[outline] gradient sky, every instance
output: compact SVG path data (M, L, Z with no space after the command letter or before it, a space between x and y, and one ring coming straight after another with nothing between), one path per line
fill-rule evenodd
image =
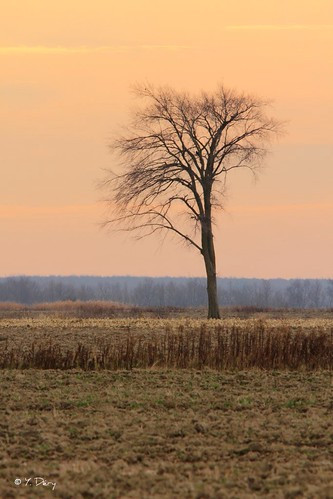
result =
M219 217L215 236L219 276L256 277L333 277L333 4L332 0L240 0L233 2L222 0L153 2L149 0L127 0L118 3L111 0L56 0L2 0L0 23L0 275L94 274L99 275L205 275L201 256L172 238L135 241L128 235L102 230L99 226L104 216L103 195L96 187L105 169L114 166L107 145L112 136L127 119L129 111L135 103L130 85L146 81L192 91L213 90L218 83L273 100L272 115L288 122L287 133L275 146L257 183L247 172L237 172L229 176L229 188L224 211Z

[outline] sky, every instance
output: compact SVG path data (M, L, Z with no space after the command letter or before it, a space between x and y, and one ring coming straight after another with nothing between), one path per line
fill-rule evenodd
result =
M107 169L117 167L107 145L127 121L135 102L131 89L135 83L149 82L191 92L212 91L220 84L273 101L270 114L286 122L286 134L274 144L258 179L243 171L230 174L223 212L218 215L215 236L218 275L222 277L295 278L333 278L333 64L333 2L329 0L242 0L170 1L128 0L119 3L112 0L56 0L1 0L0 28L0 275L141 275L200 276L205 274L201 255L172 237L157 237L137 241L130 235L100 228L106 215L103 193L97 188Z

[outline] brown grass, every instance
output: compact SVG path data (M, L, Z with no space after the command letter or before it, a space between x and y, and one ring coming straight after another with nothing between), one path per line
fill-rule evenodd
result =
M3 312L13 312L22 311L27 309L27 306L14 302L0 302L0 311Z
M38 317L44 314L66 318L72 317L81 318L131 317L156 317L165 318L178 317L199 318L204 319L207 315L207 310L203 307L194 308L166 307L142 307L121 303L109 301L96 300L84 301L77 300L77 301L68 300L66 301L46 302L28 305L14 302L0 302L0 318L34 317ZM321 318L325 317L329 318L333 318L333 309L278 309L249 306L236 306L232 307L221 307L221 314L223 318L249 318L254 317L273 318Z
M308 329L296 328L282 324L274 327L261 320L249 323L244 320L241 326L223 324L223 320L216 323L201 322L198 326L176 322L173 327L161 321L159 330L149 330L149 319L145 327L135 328L131 322L120 332L97 334L90 332L76 341L69 335L46 336L42 333L37 336L30 332L30 324L26 324L29 331L19 335L20 341L12 341L10 335L0 337L0 368L26 369L30 368L47 369L81 369L85 370L104 369L112 370L157 367L163 368L198 369L209 368L217 370L236 370L254 368L280 370L285 369L300 369L315 370L332 368L333 350L333 328L317 327ZM31 338L29 342L21 343L27 338Z
M29 305L20 304L12 302L0 302L0 315L2 318L21 317L37 317L43 314L53 315L59 317L80 317L84 318L93 317L113 317L120 314L124 316L129 315L134 316L138 314L140 309L133 306L128 306L117 302L105 301L74 301L68 300L66 301L61 301L40 303Z

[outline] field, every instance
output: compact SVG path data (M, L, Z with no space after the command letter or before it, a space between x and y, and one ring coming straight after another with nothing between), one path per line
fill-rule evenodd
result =
M71 498L252 498L333 498L333 455L332 314L285 315L279 319L273 314L251 314L241 319L230 314L223 320L209 322L192 315L184 318L174 317L169 313L167 317L123 317L86 317L84 313L37 310L21 313L3 312L0 321L0 374L1 384L0 425L0 498L52 497Z

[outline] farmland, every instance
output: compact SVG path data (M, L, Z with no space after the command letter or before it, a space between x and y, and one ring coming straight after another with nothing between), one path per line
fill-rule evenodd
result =
M220 321L206 321L197 314L160 318L147 314L135 317L90 317L39 310L38 313L2 313L0 336L1 389L0 420L0 497L123 498L171 498L302 497L333 498L333 471L332 314L285 315L279 319L275 314L253 314L243 319L230 314Z
M232 317L217 321L210 321L194 318L155 318L151 317L131 318L81 318L40 315L33 317L9 318L1 320L0 349L0 368L50 368L69 369L73 368L92 369L123 369L161 367L159 368L188 368L239 369L254 368L277 369L330 369L332 362L333 318L306 318L296 317L283 319L258 317L243 319Z

